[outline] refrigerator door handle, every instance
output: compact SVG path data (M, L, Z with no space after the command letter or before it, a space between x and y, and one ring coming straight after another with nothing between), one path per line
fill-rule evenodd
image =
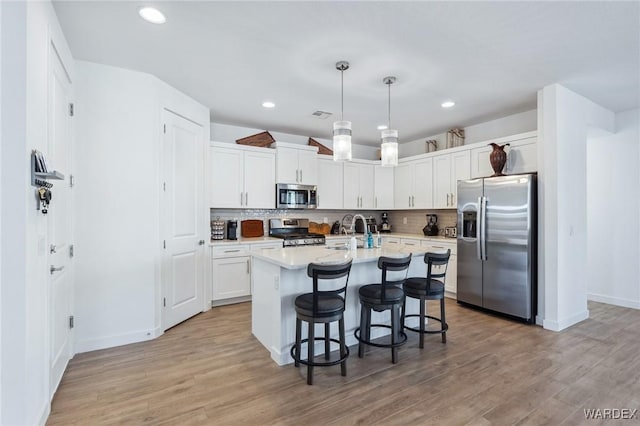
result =
M487 200L484 195L481 199L481 216L480 214L481 219L480 236L479 240L481 240L481 252L482 256L481 260L487 260L486 245L486 210Z
M481 222L482 210L482 197L478 197L477 204L476 227L477 236L476 234L476 240L477 260L483 260L481 248L481 235L482 227L481 229L482 220Z

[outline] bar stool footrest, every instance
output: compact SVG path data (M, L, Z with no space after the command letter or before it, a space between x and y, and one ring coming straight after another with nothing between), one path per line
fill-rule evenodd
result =
M439 334L446 333L448 329L448 324L445 322L440 330L426 330L425 328L424 334ZM419 333L422 331L418 328L409 327L405 325L404 328L411 331ZM441 319L430 315L425 315L425 317L442 323ZM413 314L409 315L405 315L405 318L416 317L422 317L418 314Z
M390 348L399 347L405 344L407 340L407 335L403 331L399 331L400 335L400 340L395 343L383 344L365 340L360 337L360 326L354 330L354 336L358 341L371 346L386 348ZM391 329L392 327L390 325L382 324L371 324L370 326L371 328L376 327L382 327Z
M332 366L340 364L348 358L349 354L349 348L345 344L345 355L336 360L323 362L311 361L303 359L298 358L299 354L295 353L296 345L294 344L291 348L290 353L291 357L297 362L304 365L318 366L322 367L327 366ZM340 344L340 340L331 338L329 340L335 343ZM314 341L316 340L325 341L325 337L315 337ZM303 339L300 341L301 345L308 342L308 339Z

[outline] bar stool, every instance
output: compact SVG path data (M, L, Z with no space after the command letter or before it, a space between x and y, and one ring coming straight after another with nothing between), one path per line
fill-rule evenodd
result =
M354 331L354 335L359 342L359 350L358 354L361 359L364 355L364 345L391 348L392 354L392 363L397 363L398 359L397 351L398 347L406 343L407 337L403 330L403 322L401 321L400 310L404 303L404 294L401 287L406 279L406 271L403 278L396 280L388 280L388 271L402 272L408 270L411 260L411 253L406 257L400 258L382 257L378 258L378 268L382 270L381 284L368 284L359 288L359 296L361 307L361 313L360 326ZM371 327L385 327L391 329L391 343L377 343L371 341ZM391 310L391 326L384 324L371 324L371 310L379 312Z
M296 314L296 341L290 352L296 367L300 364L307 365L307 385L313 385L313 367L318 366L329 366L341 364L341 375L346 377L346 360L350 352L346 346L344 316L346 292L352 261L341 264L308 264L307 275L312 278L313 286L313 292L297 296L294 303ZM325 362L314 361L314 340L323 340L325 344ZM330 341L340 344L340 354L339 359L330 361ZM330 338L330 322L339 321L339 340ZM324 323L324 337L315 337L315 323ZM306 321L308 325L308 339L301 339L302 321ZM302 343L307 343L307 359L300 359L301 347ZM323 279L332 283L322 284L328 288L323 290L319 288Z
M403 289L406 297L416 298L420 300L420 314L405 315L406 299L402 309L402 322L405 329L420 333L419 347L424 349L424 334L441 334L442 338L442 343L446 343L446 333L448 329L448 325L445 318L444 289L444 284L450 253L450 249L445 253L425 253L424 260L427 266L427 277L412 277L407 279L403 286ZM440 300L440 319L426 314L425 309L425 300ZM440 330L425 330L425 319L428 318L440 322L441 324ZM411 317L419 317L420 321L420 328L413 328L405 325L405 319Z

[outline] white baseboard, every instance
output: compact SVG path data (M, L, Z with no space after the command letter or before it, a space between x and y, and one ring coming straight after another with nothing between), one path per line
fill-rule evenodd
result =
M636 300L629 299L609 296L591 293L587 293L587 299L592 301L624 307L638 309L640 309L640 301Z
M108 336L81 341L76 341L75 344L76 353L80 353L103 349L140 342L154 339L164 333L158 328L155 329L139 331L117 335Z
M543 319L542 324L544 328L553 331L561 331L584 320L589 318L589 310L584 310L573 315L562 319L557 321L547 320L549 319Z

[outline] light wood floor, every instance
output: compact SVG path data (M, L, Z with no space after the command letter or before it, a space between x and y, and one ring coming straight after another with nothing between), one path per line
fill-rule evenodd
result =
M175 327L156 340L77 355L71 362L53 401L49 424L161 424L270 425L360 424L505 425L510 424L589 425L604 424L608 421L585 420L583 408L619 408L640 409L640 311L595 303L589 303L591 318L565 331L557 333L495 317L459 306L449 299L446 307L450 328L447 345L442 344L438 335L427 336L423 351L417 348L417 335L409 333L409 342L400 349L400 363L392 365L389 350L373 349L362 359L357 358L357 348L351 348L347 377L341 377L339 367L317 368L313 387L305 383L305 370L291 366L278 367L250 332L250 303L215 308ZM637 418L623 424L638 424Z

